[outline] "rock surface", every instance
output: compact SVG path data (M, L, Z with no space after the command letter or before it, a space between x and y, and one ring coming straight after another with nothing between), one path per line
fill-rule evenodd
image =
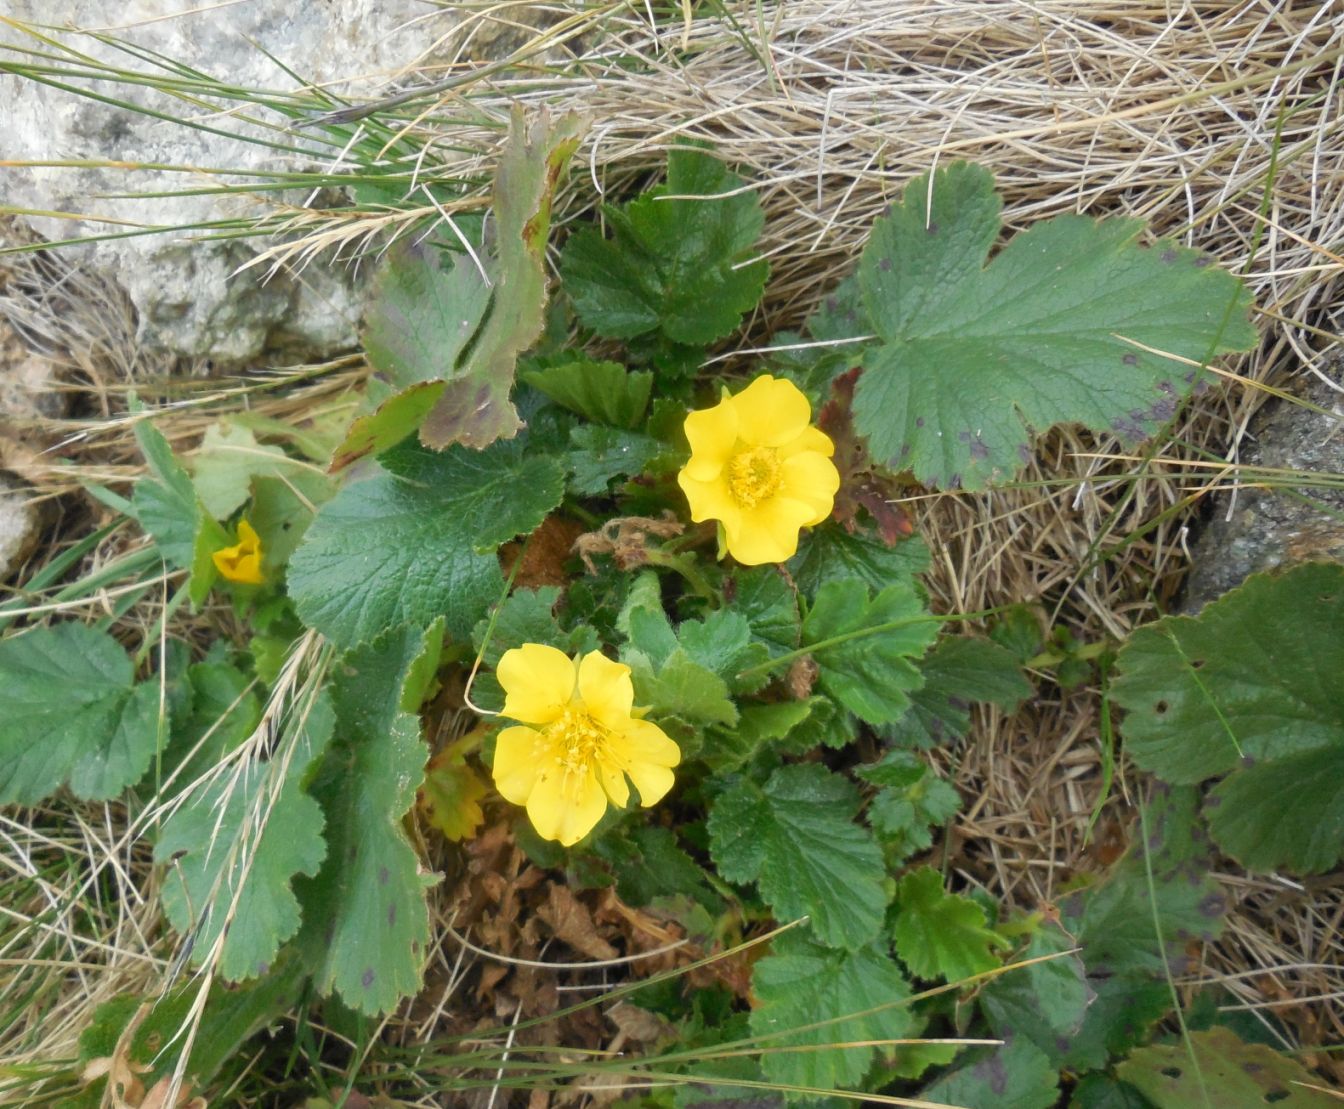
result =
M417 0L324 0L303 4L274 0L196 6L170 0L9 0L6 16L42 25L99 29L239 87L291 91L297 84L267 53L341 97L373 96L417 63L455 23L449 9ZM259 249L252 240L203 241L172 232L104 241L74 248L77 258L114 277L128 292L137 310L142 342L191 358L235 365L274 348L316 357L353 345L362 299L348 268L315 263L301 274L279 274L267 282L261 268L237 272ZM0 102L5 104L5 158L23 160L116 160L182 166L309 170L332 165L341 151L320 141L322 132L294 130L287 119L263 107L247 111L265 126L126 83L95 82L95 91L229 132L221 135L168 122L5 73L0 76ZM268 201L244 196L121 197L119 192L209 188L219 177L99 168L0 169L0 186L8 203L28 209L93 214L134 225L181 226L257 213ZM50 241L106 233L123 224L33 216L33 228ZM154 67L88 35L62 33L58 37L78 50L128 69L150 70ZM262 137L310 152L290 153L237 136ZM304 192L286 192L282 200L297 207L308 202ZM23 35L12 29L6 38L19 42Z
M0 470L0 583L13 575L35 548L41 533L42 520L38 505L31 499L31 492L19 480Z
M1281 400L1271 401L1253 424L1241 461L1246 466L1289 472L1268 475L1272 488L1244 488L1218 498L1209 521L1195 545L1183 609L1191 613L1241 583L1248 575L1284 564L1320 559L1344 560L1344 486L1311 488L1309 474L1344 475L1344 391L1304 374L1304 398L1318 408L1337 413L1334 419L1303 405ZM1336 361L1328 371L1337 384L1344 379L1344 361ZM1303 474L1302 485L1292 485L1291 472Z

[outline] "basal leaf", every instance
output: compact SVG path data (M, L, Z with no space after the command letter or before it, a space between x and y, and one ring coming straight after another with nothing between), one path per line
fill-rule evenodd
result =
M458 446L439 455L407 442L384 456L382 469L371 478L348 485L320 511L289 565L289 588L301 619L342 646L363 643L405 622L425 626L442 612L453 635L465 638L504 586L495 551L502 542L534 529L561 500L564 474L552 459L523 456L513 444L500 444L478 453Z
M1135 632L1120 652L1111 696L1127 711L1122 725L1126 750L1138 765L1173 783L1192 783L1230 772L1209 797L1210 826L1219 845L1250 868L1290 867L1302 873L1328 870L1344 855L1344 792L1338 785L1344 758L1344 580L1344 568L1335 563L1307 563L1280 573L1255 575L1194 617L1168 617Z
M747 619L752 639L765 647L771 655L790 652L798 647L801 630L797 592L791 583L777 567L768 565L739 570L730 578L727 593L733 611Z
M897 885L896 898L892 911L892 933L897 953L915 975L922 978L955 981L998 967L1003 961L993 953L993 948L1004 946L1005 941L987 925L984 910L975 902L962 896L945 892L941 875L931 867L922 867L906 874Z
M302 778L330 740L335 719L325 698L314 701L301 730L290 737L284 756L244 764L238 775L217 775L197 790L166 820L154 850L155 862L167 866L162 893L165 914L181 936L191 938L191 961L197 966L211 957L222 935L218 966L222 978L233 981L266 976L282 944L300 928L300 910L289 884L297 874L315 875L326 853L322 810L301 788Z
M980 1003L995 1034L1018 1033L1026 1036L1058 1066L1069 1053L1083 1024L1094 995L1088 983L1082 959L1070 952L1076 947L1074 940L1056 925L1044 924L1035 932L1027 946L1009 962L1024 961L1029 965L1010 970L986 984L980 995Z
M313 964L316 983L322 991L336 990L348 1006L369 1016L386 1011L419 988L429 935L424 878L402 823L423 778L427 752L420 735L419 718L406 710L409 684L418 660L428 652L437 655L442 629L403 628L342 658L333 687L338 732L310 789L326 816L329 852L320 874L297 887L307 923L301 943Z
M911 659L922 655L936 637L938 624L929 618L921 596L909 581L888 586L870 599L868 588L861 580L831 580L821 586L802 626L802 639L818 665L820 686L848 709L872 725L886 723L899 718L910 705L909 693L919 688L924 679Z
M518 356L534 344L543 331L546 296L545 256L553 191L585 128L579 116L568 112L553 125L543 109L527 127L521 106L515 105L497 170L493 202L495 221L494 259L490 270L493 283L491 308L459 369L451 377L420 429L422 443L440 450L456 442L478 448L514 435L522 425L510 398Z
M860 1083L882 1049L876 1046L838 1047L844 1043L906 1038L917 1030L916 1019L905 1002L912 992L899 967L886 953L885 945L869 944L852 951L835 951L813 941L801 927L773 940L772 953L755 964L751 988L756 1002L750 1017L751 1030L763 1051L762 1066L768 1078L775 1082L821 1090L852 1088Z
M0 718L0 803L35 804L67 783L77 797L105 801L141 779L168 728L160 719L160 691L157 679L135 685L133 667L124 649L107 633L70 622L30 630L0 641L0 690L4 690Z
M207 428L201 445L193 460L193 484L197 495L208 513L217 519L226 519L247 502L254 478L284 476L310 472L309 464L290 459L279 447L260 444L251 429L222 419Z
M945 743L964 736L970 724L969 703L990 702L1010 711L1031 694L1032 688L1012 652L994 642L963 636L944 635L919 665L925 684L911 694L912 708L891 728L890 739L896 744L923 748Z
M1222 929L1228 899L1210 875L1210 851L1197 822L1198 795L1192 788L1158 790L1146 811L1146 847L1141 823L1136 834L1136 844L1102 881L1068 896L1060 905L1065 928L1078 939L1090 975L1182 973L1189 960L1187 948L1191 941L1215 939Z
M961 162L909 182L903 199L875 224L857 273L866 313L882 341L868 349L854 404L856 424L877 459L935 486L976 488L1014 473L1026 455L1029 429L1041 432L1060 422L1078 422L1136 443L1162 428L1200 375L1196 365L1225 351L1249 349L1256 337L1247 319L1249 295L1233 277L1208 264L1209 259L1171 241L1140 248L1141 220L1065 215L1037 223L1008 242L987 265L986 258L1000 230L999 203L988 171Z
M1243 1043L1230 1029L1218 1027L1189 1033L1185 1043L1166 1045L1155 1044L1137 1049L1115 1069L1119 1078L1137 1088L1157 1109L1187 1109L1194 1106L1249 1106L1274 1105L1289 1109L1338 1109L1338 1098L1320 1089L1321 1081L1297 1061L1264 1045Z
M1303 874L1329 872L1344 855L1344 743L1278 759L1232 773L1210 792L1207 803L1210 830L1220 848L1251 870L1273 870L1286 867Z
M877 763L857 769L857 773L862 779L880 787L870 803L867 816L870 825L891 856L902 859L931 847L933 838L933 829L944 825L960 810L961 800L956 789L913 753L896 750L890 752Z
M610 482L619 477L631 477L642 473L665 449L664 445L650 436L599 425L588 425L573 429L570 438L573 449L566 457L566 465L572 475L572 487L575 492L587 496L601 495L607 492Z
M731 332L760 298L769 267L764 259L749 260L765 219L758 198L749 191L739 191L744 183L706 151L682 146L669 153L668 180L621 209L606 210L613 238L607 239L595 228L572 233L561 258L562 279L582 322L602 336L629 339L655 331L677 343L700 347Z
M654 375L647 371L630 372L618 362L577 360L526 371L520 375L522 380L540 391L551 400L595 423L632 431L641 425L650 398Z
M1058 1076L1046 1055L1020 1033L1004 1035L1004 1045L994 1048L981 1048L968 1053L968 1062L926 1088L920 1095L926 1101L969 1109L1052 1109L1059 1099Z
M929 551L921 539L909 538L889 547L878 538L858 533L852 535L837 525L824 525L806 532L800 541L799 551L787 566L803 596L813 597L825 581L850 578L860 580L877 591L898 581L910 579L929 568Z
M884 867L880 851L868 833L854 823L859 801L856 789L843 778L815 764L781 767L763 787L744 779L716 799L709 818L710 850L723 878L738 883L757 882L763 896L781 922L809 915L814 935L825 945L855 951L878 936L887 902Z

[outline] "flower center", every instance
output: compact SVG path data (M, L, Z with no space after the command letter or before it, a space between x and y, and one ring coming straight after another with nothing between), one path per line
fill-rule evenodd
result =
M560 717L545 728L543 735L554 763L567 777L572 774L582 777L594 762L596 754L608 740L608 730L581 708L571 707L565 709ZM575 779L569 779L572 784L577 785Z
M730 492L736 502L744 509L751 509L775 494L781 483L781 465L776 449L769 447L756 447L736 454L729 463L727 477Z

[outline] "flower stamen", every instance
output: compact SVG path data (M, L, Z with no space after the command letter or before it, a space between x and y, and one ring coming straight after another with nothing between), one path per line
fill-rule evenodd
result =
M781 484L781 467L777 449L762 446L739 452L728 463L728 484L731 495L742 508L749 510L776 494Z

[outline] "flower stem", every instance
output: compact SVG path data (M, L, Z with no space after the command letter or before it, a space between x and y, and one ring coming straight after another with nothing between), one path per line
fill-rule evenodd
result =
M688 552L677 554L662 548L650 548L645 549L645 557L650 564L672 570L680 575L697 595L718 608L721 600L696 565L693 556Z

